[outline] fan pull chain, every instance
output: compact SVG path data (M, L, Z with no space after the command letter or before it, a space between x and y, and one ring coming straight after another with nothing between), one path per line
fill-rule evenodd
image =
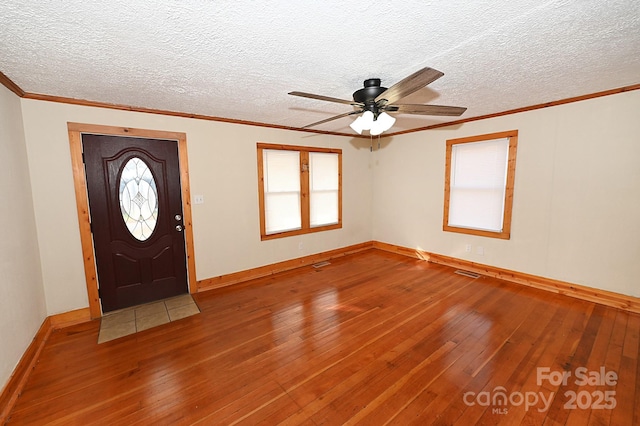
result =
M370 152L374 151L373 150L373 139L371 134L370 136Z

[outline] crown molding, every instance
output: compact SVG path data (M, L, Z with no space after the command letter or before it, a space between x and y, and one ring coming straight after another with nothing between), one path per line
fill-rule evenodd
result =
M469 122L476 121L503 116L561 105L611 95L632 91L640 89L640 83L631 85L593 93L539 104L513 109L495 113L472 117L448 122L440 123L428 126L391 133L384 135L387 137L422 131L458 125Z
M25 93L22 89L3 73L0 70L0 83L10 90L19 97L24 97Z
M128 111L195 119L245 125L284 130L297 131L319 134L353 137L351 134L310 129L304 129L288 126L279 125L257 122L246 120L235 119L199 114L158 109L102 102L73 98L25 92L22 98L52 102L93 107Z
M58 96L26 92L0 71L0 83L21 98L93 107L146 113L228 123L310 133L317 134L369 139L369 135L354 135L349 133L326 131L271 124L258 122L183 112L132 106ZM386 134L381 137L388 137L458 125L465 123L541 109L611 95L632 91L640 89L640 83L607 90L558 100L504 111L421 127Z

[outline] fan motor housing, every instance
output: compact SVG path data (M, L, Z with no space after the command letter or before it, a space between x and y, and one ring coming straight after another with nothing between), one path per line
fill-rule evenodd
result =
M364 88L360 89L353 93L353 97L354 101L358 102L363 103L367 105L375 104L375 98L388 89L381 86L381 79L377 78L372 78L364 81Z

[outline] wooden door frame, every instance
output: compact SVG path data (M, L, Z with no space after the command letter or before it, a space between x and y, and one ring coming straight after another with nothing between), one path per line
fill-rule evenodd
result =
M116 136L176 140L178 144L178 150L180 173L186 252L188 282L189 292L194 294L197 290L195 271L194 243L193 236L191 203L186 136L185 133L88 124L67 122L68 129L76 202L79 226L90 315L92 319L102 317L102 311L98 293L98 283L93 240L91 232L88 196L86 178L82 155L82 134L86 133Z

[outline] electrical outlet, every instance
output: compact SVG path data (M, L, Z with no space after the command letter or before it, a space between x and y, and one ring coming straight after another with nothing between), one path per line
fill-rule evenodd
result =
M470 244L466 244L465 248L465 252L470 253L471 253L472 249L472 245Z
M193 196L194 202L194 204L204 204L204 195L195 195Z
M299 242L298 247L299 251L302 251L303 249L303 243L301 242Z

